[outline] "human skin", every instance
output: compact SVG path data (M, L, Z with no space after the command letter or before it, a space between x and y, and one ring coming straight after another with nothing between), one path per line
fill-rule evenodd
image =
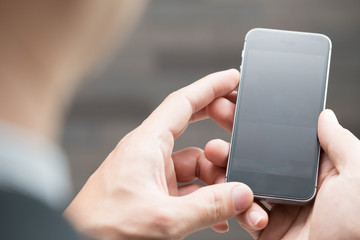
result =
M319 117L318 126L318 136L322 149L320 161L318 185L318 192L314 202L304 206L300 206L277 204L272 204L271 211L267 217L263 212L258 212L263 215L265 229L255 230L251 225L247 225L243 215L237 217L240 225L244 227L254 239L356 239L360 239L360 219L359 215L360 209L360 176L359 172L360 168L360 141L350 132L339 124L335 115L332 110L324 110ZM214 101L208 108L210 109L209 114L216 122L220 123L230 132L233 122L233 115L235 107L235 101L223 98ZM229 144L224 142L220 146L224 146L222 151L218 149L219 153L224 154L218 159L226 159L228 155Z
M228 230L227 219L233 216L246 219L249 214L248 209L261 208L254 203L251 190L245 185L241 183L224 183L226 162L218 158L217 146L213 144L208 145L204 152L197 148L189 148L173 153L174 140L181 135L189 123L203 119L207 117L207 106L216 99L231 94L238 84L239 80L239 74L237 70L229 70L209 75L198 81L169 95L157 109L137 128L124 137L103 163L90 178L78 195L63 214L83 234L100 239L181 239L193 232L209 227L221 232ZM193 184L178 187L178 182L192 181L197 178L210 186L203 187ZM261 225L264 221L256 223Z

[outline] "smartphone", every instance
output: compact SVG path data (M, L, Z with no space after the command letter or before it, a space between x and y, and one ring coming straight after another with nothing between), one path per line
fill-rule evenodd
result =
M320 146L317 136L317 125L319 115L325 106L331 51L331 41L327 36L320 34L290 31L257 28L249 31L246 36L242 54L241 77L238 93L226 177L227 182L243 182L251 188L256 198L270 202L302 204L308 202L315 196L317 185Z

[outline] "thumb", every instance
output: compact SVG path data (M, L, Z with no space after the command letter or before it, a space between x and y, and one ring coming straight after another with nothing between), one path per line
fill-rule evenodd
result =
M184 224L180 224L185 227L184 232L190 233L202 229L210 227L216 224L241 213L247 210L253 204L253 193L247 185L240 183L222 183L201 188L194 192L181 198L181 208L183 213L179 220Z
M320 115L318 125L318 135L320 143L323 149L329 157L331 161L339 172L343 171L345 167L350 167L350 169L354 169L354 165L360 157L360 141L349 131L341 126L338 122L337 118L332 110L326 109Z

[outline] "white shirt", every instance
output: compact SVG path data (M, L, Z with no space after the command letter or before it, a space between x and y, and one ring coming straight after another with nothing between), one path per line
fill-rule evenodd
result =
M30 131L0 120L0 188L14 190L39 200L56 210L60 211L64 210L65 205L69 199L71 192L71 186L68 167L66 158L59 146L41 137Z

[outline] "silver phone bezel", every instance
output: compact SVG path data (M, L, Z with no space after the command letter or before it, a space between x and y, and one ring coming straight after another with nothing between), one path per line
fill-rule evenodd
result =
M324 95L323 110L325 110L327 96L328 82L330 68L330 64L332 47L332 43L329 37L323 34L316 33L312 33L293 31L282 30L259 28L254 28L249 31L246 35L242 52L241 56L242 60L240 67L240 83L242 78L243 59L247 51L246 45L249 34L254 31L260 30L265 31L294 33L295 34L301 34L321 36L327 39L329 46L327 69L325 84L325 90ZM318 151L315 181L314 192L310 198L306 199L298 199L282 197L266 196L253 194L255 198L269 202L275 203L296 204L300 205L305 204L313 200L316 195L317 191L318 176L320 155L321 146ZM235 124L233 124L230 143L229 153L226 172L226 176L225 177L227 183L228 181L229 166L231 155L231 149L233 145L234 132ZM238 110L236 106L234 117L234 123L238 114ZM241 85L239 82L238 92L239 94Z

